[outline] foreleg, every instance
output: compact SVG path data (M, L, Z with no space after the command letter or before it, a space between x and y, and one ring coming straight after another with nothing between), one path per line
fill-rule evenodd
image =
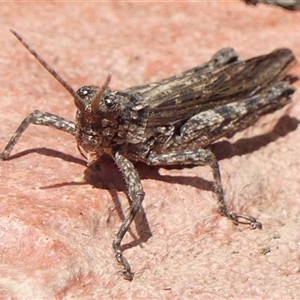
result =
M132 203L131 209L129 213L126 217L121 226L113 242L113 247L116 260L124 267L123 273L123 277L127 280L132 280L134 275L126 258L124 257L120 248L121 242L124 236L128 230L137 213L141 207L145 195L138 173L131 162L126 158L122 155L117 152L114 156L115 161L117 165L122 173L125 179L127 185L128 193L129 198Z
M6 146L4 150L0 155L0 160L4 160L8 159L13 148L30 124L40 125L52 127L59 130L75 135L75 123L59 116L49 113L36 110L25 118L12 137Z

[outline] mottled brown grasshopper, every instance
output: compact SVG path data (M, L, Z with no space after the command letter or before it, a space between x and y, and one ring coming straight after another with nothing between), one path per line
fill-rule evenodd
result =
M287 73L292 64L296 61L290 49L278 49L268 54L243 61L233 49L227 48L220 50L207 63L166 79L150 84L133 87L120 91L111 91L108 86L111 78L110 74L102 87L94 86L83 86L77 92L38 55L16 32L11 31L17 38L73 97L77 110L76 121L72 122L54 114L42 112L36 110L25 118L1 154L0 159L8 159L12 149L28 126L32 124L49 126L69 133L75 137L81 154L85 156L89 165L104 153L110 154L125 178L131 203L131 209L121 226L113 242L113 247L116 260L124 267L123 275L126 280L133 280L133 275L130 266L120 249L121 242L136 214L141 207L145 194L138 174L132 162L140 161L150 165L210 165L214 179L213 190L217 197L218 208L221 214L229 218L236 224L249 224L253 228L262 228L261 222L250 216L230 211L225 202L219 167L216 157L208 147L223 136L230 136L254 123L260 116L274 111L288 104L295 89L287 80Z

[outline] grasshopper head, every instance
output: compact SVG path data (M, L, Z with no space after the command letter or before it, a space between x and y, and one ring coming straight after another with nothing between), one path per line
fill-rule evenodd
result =
M118 115L120 104L117 97L112 93L110 93L108 86L111 79L111 74L109 74L105 82L101 88L97 86L84 86L77 90L75 99L74 97L75 104L80 111L85 114L90 114L97 118L106 119L110 119L115 117Z

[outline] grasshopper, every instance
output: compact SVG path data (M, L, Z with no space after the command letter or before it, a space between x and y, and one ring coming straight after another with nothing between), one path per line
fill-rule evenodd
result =
M151 165L210 165L214 181L213 191L216 195L219 212L237 224L249 224L253 229L262 228L262 224L251 216L234 212L227 207L217 159L209 146L222 137L228 137L241 130L250 126L261 116L279 109L289 104L295 89L288 80L287 72L296 60L290 49L278 49L268 54L244 60L231 48L225 48L219 51L206 63L179 74L163 80L118 91L111 91L109 85L111 78L110 73L102 87L91 85L81 87L76 91L26 43L18 33L11 30L16 37L44 67L72 96L77 110L75 122L66 119L54 114L36 110L25 118L0 155L1 160L8 159L14 146L30 124L49 126L68 133L75 137L80 152L90 165L105 153L110 155L124 176L131 205L130 211L121 225L113 241L113 249L116 260L123 268L122 272L125 279L132 280L135 275L120 248L123 238L141 207L145 195L138 172L132 163L138 161Z

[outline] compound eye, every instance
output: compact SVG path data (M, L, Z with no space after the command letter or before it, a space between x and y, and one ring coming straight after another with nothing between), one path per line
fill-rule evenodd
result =
M85 99L85 97L91 95L93 93L94 89L90 86L85 86L81 87L81 88L77 90L77 94L78 94L80 98Z
M104 100L105 106L108 108L106 109L112 110L116 109L116 108L118 105L117 98L116 96L112 94L109 94L104 96Z

